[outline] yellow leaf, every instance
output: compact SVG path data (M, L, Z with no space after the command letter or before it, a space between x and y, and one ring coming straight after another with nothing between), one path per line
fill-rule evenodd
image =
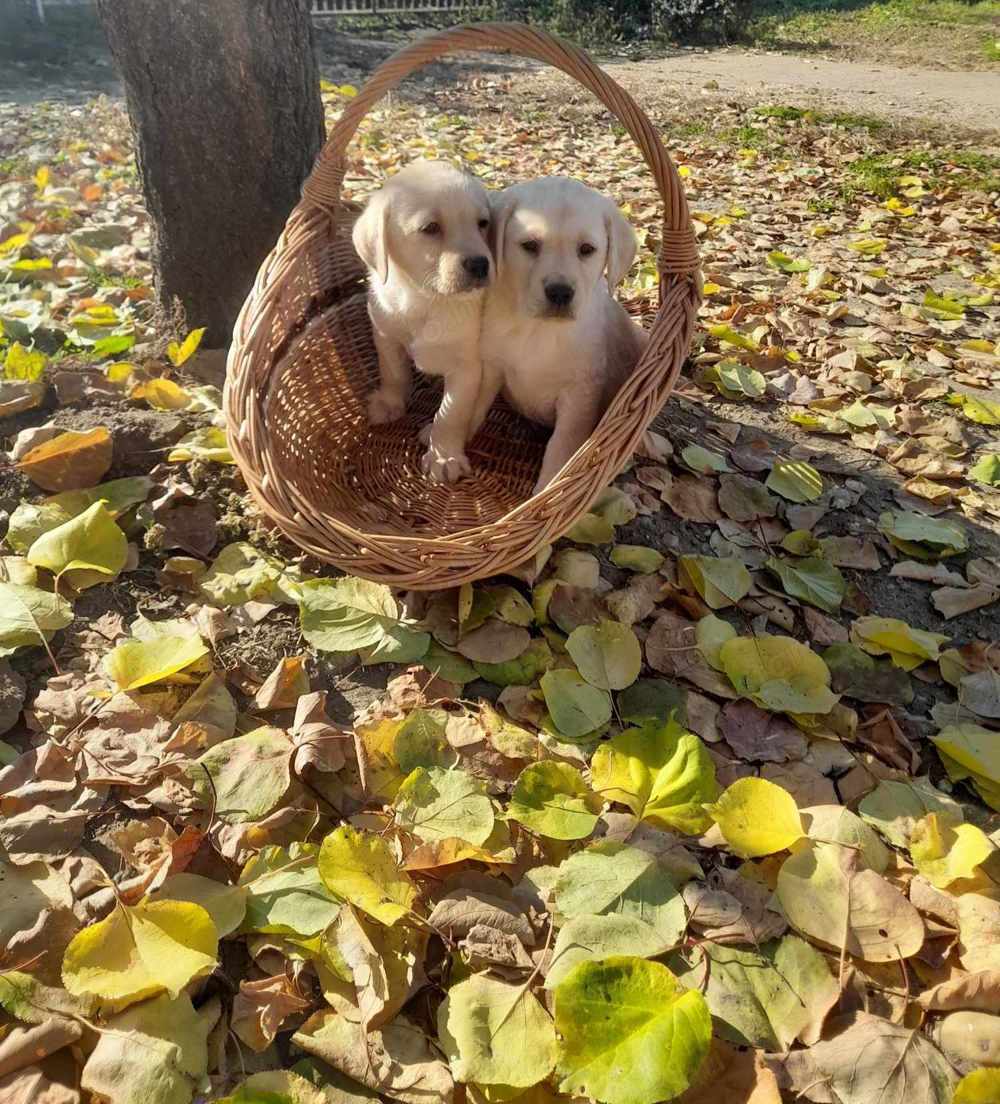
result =
M684 179L690 177L691 173L690 166L682 165L677 168L678 176Z
M37 170L34 176L34 182L38 191L43 193L49 184L51 176L49 166L40 166Z
M976 869L997 850L982 830L971 824L964 823L953 826L942 820L939 813L930 813L915 824L911 836L910 851L911 857L919 872L938 889L947 889L953 882L974 877Z
M966 1075L957 1085L952 1104L1000 1104L1000 1068L981 1068Z
M130 393L130 398L137 399L145 399L152 408L166 411L183 409L191 403L191 394L171 380L164 378L158 378L137 385Z
M114 362L106 366L105 371L106 378L113 383L123 383L127 381L135 369L135 365L129 362Z
M724 290L722 286L710 281L703 284L703 292L706 296L716 294Z
M110 1000L129 1000L165 989L175 998L192 978L210 972L216 965L218 934L208 912L200 906L189 902L161 901L131 907L118 904L108 917L79 931L70 942L63 958L62 977L65 988L73 995L90 994Z
M343 825L324 837L318 860L319 873L324 883L331 892L349 901L385 925L391 926L409 914L417 897L417 890L404 870L400 867L387 842L379 836L358 831L347 825Z
M23 232L11 236L0 243L0 256L19 250L22 247L31 239L31 232Z
M767 710L797 714L830 713L839 698L830 691L831 675L826 663L805 645L789 637L759 634L755 637L736 637L726 641L719 650L719 660L725 673L736 690Z
M888 655L895 665L907 671L912 670L924 662L936 660L940 652L940 645L949 641L947 636L913 628L900 619L867 616L854 619L850 628L851 642L872 655Z
M190 666L207 654L207 647L199 636L162 635L150 640L128 640L119 645L108 654L104 662L105 670L121 691L132 690L164 680Z
M191 331L181 343L170 342L167 350L169 358L174 367L180 367L191 357L198 348L205 332L205 326Z
M880 253L884 250L888 243L887 239L875 238L870 239L857 239L849 244L847 247L856 252L866 255L875 255Z
M787 849L804 836L801 818L795 802L791 795L781 787L762 778L749 777L738 780L725 790L714 805L708 807L727 842L736 854L744 858L755 858Z

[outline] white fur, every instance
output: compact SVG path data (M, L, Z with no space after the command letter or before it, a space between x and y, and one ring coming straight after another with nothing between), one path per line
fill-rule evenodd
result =
M476 179L443 162L421 161L408 165L372 196L352 231L356 250L369 269L369 308L379 360L380 386L368 399L368 413L371 424L389 423L404 415L412 381L411 360L421 372L444 378L444 398L427 435L423 469L431 480L450 482L471 471L464 451L481 381L480 341L484 291L493 270L486 239L489 205L486 191ZM484 280L473 276L462 266L465 258L483 257L488 265Z
M526 417L553 428L535 490L544 489L590 435L610 401L634 367L648 338L610 294L631 267L637 247L634 231L612 201L578 182L553 176L513 186L495 198L493 240L497 277L487 296L483 325L483 383L470 431L478 430L499 392ZM553 284L574 289L570 307L558 314L545 293ZM537 253L526 252L525 243L537 243ZM583 256L581 248L594 250Z

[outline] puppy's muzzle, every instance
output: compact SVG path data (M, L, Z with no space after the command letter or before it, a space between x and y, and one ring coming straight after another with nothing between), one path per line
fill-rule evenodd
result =
M490 259L484 255L465 256L462 261L462 267L470 287L484 287L488 282L490 271Z
M544 284L544 291L546 302L545 315L552 317L563 317L568 318L572 317L572 305L576 290L569 284L564 281L552 281Z

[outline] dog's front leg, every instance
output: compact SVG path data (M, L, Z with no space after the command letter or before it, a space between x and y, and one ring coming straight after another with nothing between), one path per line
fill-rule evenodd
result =
M406 349L399 341L382 332L375 326L373 335L378 356L380 377L380 387L368 397L368 418L371 425L380 425L398 420L405 412L412 381L412 371Z
M545 488L570 458L587 440L599 420L601 401L601 393L586 387L575 391L571 390L563 394L557 402L555 427L546 447L540 473L532 493L537 494Z
M470 428L475 411L482 378L482 369L478 356L468 356L459 366L440 373L444 378L444 396L430 429L427 449L422 461L422 470L433 482L453 482L471 473L471 466L465 454L465 447L470 435ZM423 372L429 370L421 365Z

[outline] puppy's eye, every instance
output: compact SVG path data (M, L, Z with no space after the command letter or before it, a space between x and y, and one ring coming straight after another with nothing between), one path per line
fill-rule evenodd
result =
M580 245L578 252L581 257L588 257L592 255L596 252L596 247L589 243L584 243Z
M489 219L483 218L478 221L478 226L481 231L485 231L490 225Z
M431 221L420 228L422 233L431 236L435 236L441 233L441 227L439 223L435 221Z
M528 240L521 243L522 249L526 252L532 255L537 255L540 250L540 243L535 240Z

